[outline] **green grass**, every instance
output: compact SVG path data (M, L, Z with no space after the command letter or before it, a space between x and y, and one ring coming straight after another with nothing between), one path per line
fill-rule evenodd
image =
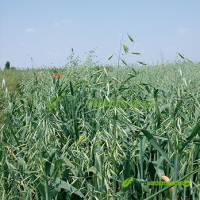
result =
M1 102L4 107L1 111L1 134L0 165L1 169L0 186L0 193L1 199L113 199L162 199L170 199L170 190L173 198L177 195L178 199L198 199L200 195L200 170L199 166L200 132L200 123L199 118L200 108L199 85L200 65L195 66L190 62L175 61L161 66L146 66L138 68L104 67L81 67L58 68L17 71L2 71L0 79L7 78L5 87L1 89ZM173 186L173 191L165 186L151 186L143 183L151 181L161 181L163 176L167 176L171 181L190 180L190 187L178 186ZM63 74L59 77L54 77L53 74ZM12 87L18 88L13 92ZM7 93L4 91L7 86Z
M20 83L24 76L26 76L26 73L28 73L24 70L2 70L4 71L0 71L0 107L1 105L2 109L0 109L0 124L1 126L1 121L3 117L3 113L2 110L6 108L8 105L8 101L6 101L6 96L9 96L9 101L11 101L17 96L21 96L22 94L20 86ZM6 94L10 93L9 94L9 95Z

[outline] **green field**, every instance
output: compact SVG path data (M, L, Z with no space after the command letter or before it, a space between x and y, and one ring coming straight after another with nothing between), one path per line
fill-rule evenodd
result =
M195 65L187 60L178 60L171 63L163 63L159 66L126 67L114 66L105 67L101 66L67 66L59 68L20 70L6 70L0 71L0 147L0 199L54 199L59 200L96 199L136 199L200 199L200 98L199 94L200 82L200 63ZM169 178L174 184L166 186L153 184L159 181L168 182ZM188 184L176 186L177 181Z

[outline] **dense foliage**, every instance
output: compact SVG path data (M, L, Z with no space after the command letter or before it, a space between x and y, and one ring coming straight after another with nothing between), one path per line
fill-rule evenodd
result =
M177 195L178 199L198 199L200 195L200 170L199 165L200 159L200 123L199 119L200 107L199 87L200 65L195 66L189 62L175 61L177 62L156 66L135 68L129 67L124 68L120 67L70 67L57 69L35 70L24 71L24 76L18 84L18 88L13 95L13 90L6 87L6 83L1 87L6 108L2 111L4 115L1 124L1 133L0 165L1 169L0 186L0 193L1 199L100 199L151 199L169 199ZM189 180L189 187L180 185L169 190L170 187L155 185L147 185L151 181L170 181L182 181Z

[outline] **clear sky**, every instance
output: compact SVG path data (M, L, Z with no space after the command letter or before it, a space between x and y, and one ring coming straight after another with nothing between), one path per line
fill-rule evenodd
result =
M135 42L131 44L125 34L124 38L133 52L141 52L141 56L135 55L131 55L124 58L129 62L143 61L150 64L153 62L156 64L161 62L161 56L166 60L175 60L177 51L196 62L200 62L200 0L99 0L0 0L0 69L4 68L6 61L10 61L11 65L17 67L24 68L33 66L37 67L44 66L58 66L67 64L66 63L72 47L76 54L84 61L87 53L97 47L96 51L97 59L103 64L115 62L117 58L110 62L107 61L108 56L113 53L119 54L120 39L123 33L130 33Z

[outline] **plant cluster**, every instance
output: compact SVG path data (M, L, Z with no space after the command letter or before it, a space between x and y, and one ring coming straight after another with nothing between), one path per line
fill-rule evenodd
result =
M0 199L99 199L176 199L198 199L200 192L200 170L199 166L200 142L200 126L199 115L200 111L199 82L199 65L195 66L190 62L175 61L177 62L157 67L143 67L135 69L131 67L124 68L100 67L95 68L90 66L75 67L73 66L61 69L30 70L20 82L21 96L14 99L9 97L9 91L5 99L8 105L4 112L4 122L1 128L1 133L0 165L1 169L0 186ZM162 181L189 181L190 187L173 184L169 186L143 184L146 182Z

